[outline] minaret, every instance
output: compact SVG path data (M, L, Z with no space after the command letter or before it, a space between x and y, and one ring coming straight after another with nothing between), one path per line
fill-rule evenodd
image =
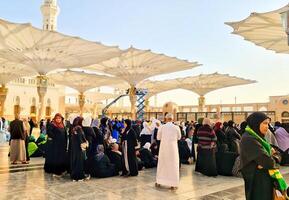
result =
M59 8L57 4L57 0L44 0L44 4L41 6L41 10L43 17L43 30L55 31L57 28L57 17L59 13Z

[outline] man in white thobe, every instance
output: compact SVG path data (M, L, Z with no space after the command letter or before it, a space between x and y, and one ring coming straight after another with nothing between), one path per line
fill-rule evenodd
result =
M157 139L161 141L160 146L158 163L157 168L156 182L156 186L164 185L169 186L173 189L177 188L179 184L179 159L178 144L178 140L181 139L181 135L180 128L173 124L173 115L169 112L165 117L167 123L159 128L157 136Z

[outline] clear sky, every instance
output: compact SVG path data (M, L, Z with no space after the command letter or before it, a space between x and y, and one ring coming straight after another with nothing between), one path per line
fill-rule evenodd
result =
M217 72L257 80L258 83L245 86L232 87L215 91L206 95L207 103L234 103L236 95L237 103L254 102L267 102L269 96L289 94L289 54L278 54L264 49L244 40L239 36L230 34L233 30L223 22L242 20L252 12L267 12L284 6L289 2L285 0L156 0L57 0L60 7L60 14L58 18L58 31L63 33L77 36L94 41L99 41L108 45L118 45L122 48L126 48L131 45L143 49L150 49L155 52L203 63L201 67L161 78L171 78ZM42 28L42 18L40 10L41 0L12 0L6 1L2 0L0 6L0 17L13 22L30 22L37 27ZM174 91L158 94L158 104L162 105L165 101L173 101L180 105L197 104L197 95L183 90Z

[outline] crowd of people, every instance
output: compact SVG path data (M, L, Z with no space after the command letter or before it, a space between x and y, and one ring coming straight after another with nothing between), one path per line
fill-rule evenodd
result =
M112 119L105 117L99 120L80 116L65 120L61 114L56 114L51 121L42 121L40 125L41 134L36 140L31 133L32 128L35 124L27 120L21 121L17 115L7 128L11 135L10 142L10 160L12 164L27 163L30 157L44 156L45 160L44 170L56 177L60 177L69 172L72 181L80 181L87 180L91 177L102 178L116 176L137 176L139 171L145 168L152 168L157 167L156 186L164 185L169 186L173 189L177 188L179 183L179 169L182 164L191 164L195 162L195 172L208 176L215 176L219 175L243 177L245 183L246 199L273 199L266 196L271 195L275 185L281 186L277 188L283 192L288 187L277 169L277 164L289 165L289 139L288 126L279 122L272 124L270 120L264 113L257 112L250 115L247 120L238 125L231 120L227 122L213 122L207 118L200 119L196 122L174 122L172 113L167 114L164 121L153 119L149 121L139 121ZM275 178L273 183L271 173L277 173L279 178ZM260 181L264 184L254 184ZM267 193L262 192L265 188ZM260 198L261 193L265 196ZM281 183L283 179L283 187Z

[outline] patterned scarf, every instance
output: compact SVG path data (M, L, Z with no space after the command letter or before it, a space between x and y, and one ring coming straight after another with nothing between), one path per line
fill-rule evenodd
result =
M278 188L280 191L284 191L288 188L287 184L282 176L282 175L279 170L280 169L269 169L268 172L272 179L278 183ZM269 156L273 155L272 154L271 150L271 146L266 140L262 138L256 133L248 126L247 126L245 130L252 136L257 139L258 143L259 141L265 151L268 155Z

